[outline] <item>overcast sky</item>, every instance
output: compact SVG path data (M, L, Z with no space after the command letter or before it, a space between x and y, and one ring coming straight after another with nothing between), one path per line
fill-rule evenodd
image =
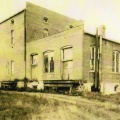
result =
M98 26L102 24L106 26L106 38L108 38L120 42L120 0L1 0L0 5L0 21L1 21L12 15L25 8L25 1L28 1L36 4L46 8L60 13L71 17L79 20L80 19L84 20L85 27L85 31L92 33L95 33L95 29L97 25Z

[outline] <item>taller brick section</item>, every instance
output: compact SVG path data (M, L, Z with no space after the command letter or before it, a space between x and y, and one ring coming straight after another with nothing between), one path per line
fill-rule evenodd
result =
M26 8L26 28L27 34L26 38L27 42L34 41L32 40L37 40L45 37L44 34L44 29L47 28L48 32L48 36L50 36L54 34L56 34L60 32L62 32L69 29L73 26L73 27L81 25L81 22L71 18L65 16L49 10L33 4L29 3L27 3ZM44 18L49 20L46 23L44 20Z

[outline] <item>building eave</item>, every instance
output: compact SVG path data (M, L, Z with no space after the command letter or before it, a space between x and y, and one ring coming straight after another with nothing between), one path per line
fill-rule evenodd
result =
M16 16L21 13L25 11L27 9L24 9L16 13L4 20L0 22L0 24L1 24L14 17L15 16Z
M120 42L114 40L109 38L103 37L103 41L104 40L115 43L120 44ZM94 37L97 35L89 32L84 31L84 34L86 34L90 35Z

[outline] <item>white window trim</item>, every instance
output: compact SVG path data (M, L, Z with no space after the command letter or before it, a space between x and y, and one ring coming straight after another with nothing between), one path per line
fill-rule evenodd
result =
M94 46L90 46L90 72L95 72L95 65L96 57L95 59L96 54L95 56L96 52L96 47ZM92 60L94 59L94 68L92 70ZM93 56L92 52L92 49L94 48L94 58L93 58L92 54Z
M117 51L113 51L114 59L115 60L111 62L114 62L114 66L111 67L115 67L114 68L114 71L111 72L115 73L119 73L120 75L120 52L116 50ZM116 67L117 69L116 63L117 65L116 58L118 52L119 55L118 60L119 58L118 63L119 61L118 65L119 63L118 70L117 72ZM112 55L112 57L113 57L113 56ZM113 68L112 68L112 69L113 69Z
M43 71L44 69L43 73L44 71L44 74L53 74L55 71L55 64L54 67L54 71L52 73L50 70L50 55L49 54L52 53L53 53L53 57L52 55L54 61L54 50L48 50L44 52L43 53L43 59L45 56L45 54L48 54L48 67L48 72L45 71L45 64L44 65L43 69L44 67Z
M73 61L73 47L71 45L67 45L69 46L62 47L61 51L62 55L61 53L61 59L63 62L66 61ZM64 50L66 49L72 49L72 58L70 59L64 59Z
M37 66L38 64L38 54L36 53L32 53L31 56L31 65L33 66ZM37 56L36 60L37 59L34 64L33 59L34 56Z

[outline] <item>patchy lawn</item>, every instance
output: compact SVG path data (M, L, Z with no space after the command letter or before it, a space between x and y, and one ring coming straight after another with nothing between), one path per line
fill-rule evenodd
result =
M86 97L86 98L78 97L79 96L73 97L75 96L55 95L50 94L32 93L25 93L15 92L11 92L3 91L5 92L0 92L0 120L120 120L120 109L119 104L120 98L118 101L118 95L116 95L116 100L113 96L111 97L109 96L105 97L105 101L102 101L96 97L94 96L100 96L96 94L93 94L93 98L92 99L92 93L88 93L90 97L86 96L86 94L82 97ZM116 101L117 99L117 103L112 101L113 97Z
M116 94L106 95L100 94L102 93L92 92L88 92L84 93L86 92L81 92L80 95L81 96L84 98L86 98L90 100L97 100L103 102L110 102L115 104L120 105L120 93Z

